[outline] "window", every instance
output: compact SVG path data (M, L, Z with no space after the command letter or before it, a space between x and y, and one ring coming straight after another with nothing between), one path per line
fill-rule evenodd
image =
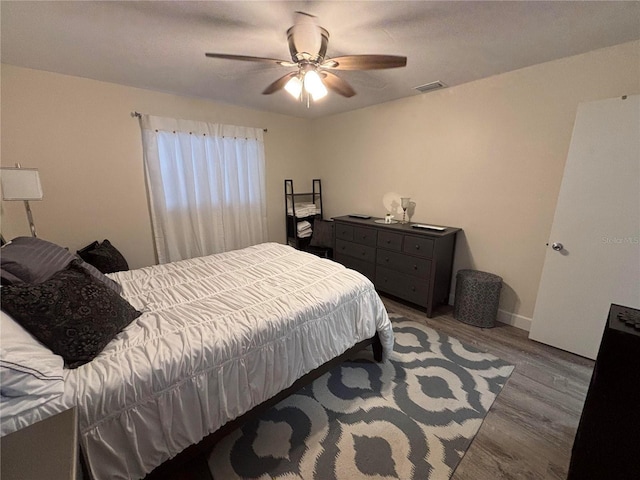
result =
M154 236L159 262L163 263L240 248L266 241L267 236L266 221L265 164L263 133L261 129L210 124L143 115L141 119L146 177L148 185Z

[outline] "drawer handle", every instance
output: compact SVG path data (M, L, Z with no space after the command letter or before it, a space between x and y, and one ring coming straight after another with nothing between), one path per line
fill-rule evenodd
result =
M347 249L346 248L346 246L344 245L340 248L343 250Z
M418 251L420 248L420 246L419 245L415 245L415 247Z
M387 256L385 259L385 262L389 263L387 262L389 262L389 258Z
M411 289L414 293L416 291L416 287L414 286L413 285Z
M386 243L389 244L392 242L389 240L387 240Z
M364 252L363 250L362 255L365 256L366 254L365 250Z
M413 266L414 270L417 270L419 268L417 267L419 266L415 265Z

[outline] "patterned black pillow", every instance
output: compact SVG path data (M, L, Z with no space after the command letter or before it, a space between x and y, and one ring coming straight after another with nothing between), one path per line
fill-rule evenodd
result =
M113 272L129 270L128 263L124 257L107 239L101 243L95 242L80 250L76 253L84 260L95 267L103 273L113 273Z
M92 276L80 266L80 260L73 260L67 268L58 272L41 284L28 284L2 286L2 308L35 337L56 354L62 356L68 368L75 368L88 362L101 352L108 343L126 326L141 314L136 310L122 297Z

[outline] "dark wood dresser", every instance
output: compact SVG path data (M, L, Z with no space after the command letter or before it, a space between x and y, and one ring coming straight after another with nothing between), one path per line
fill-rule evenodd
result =
M425 230L413 228L414 223L381 224L376 222L380 218L361 219L345 216L335 218L335 249L334 260L367 276L374 284L376 289L425 308L429 318L437 305L448 302L452 272L456 235L460 228L446 227L445 231Z
M592 479L623 480L640 478L640 371L638 364L640 353L640 309L612 304L601 341L598 353L573 446L567 480L588 480Z

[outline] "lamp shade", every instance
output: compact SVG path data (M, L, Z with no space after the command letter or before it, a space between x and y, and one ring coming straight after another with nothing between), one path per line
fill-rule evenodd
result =
M285 90L292 95L296 99L300 98L303 86L302 81L297 77L292 77L285 86Z
M307 92L312 95L314 102L326 96L327 94L327 90L318 74L315 70L310 70L305 73L304 80L304 87Z
M42 200L43 194L38 170L31 168L18 168L2 167L0 173L0 181L2 192L2 200Z

